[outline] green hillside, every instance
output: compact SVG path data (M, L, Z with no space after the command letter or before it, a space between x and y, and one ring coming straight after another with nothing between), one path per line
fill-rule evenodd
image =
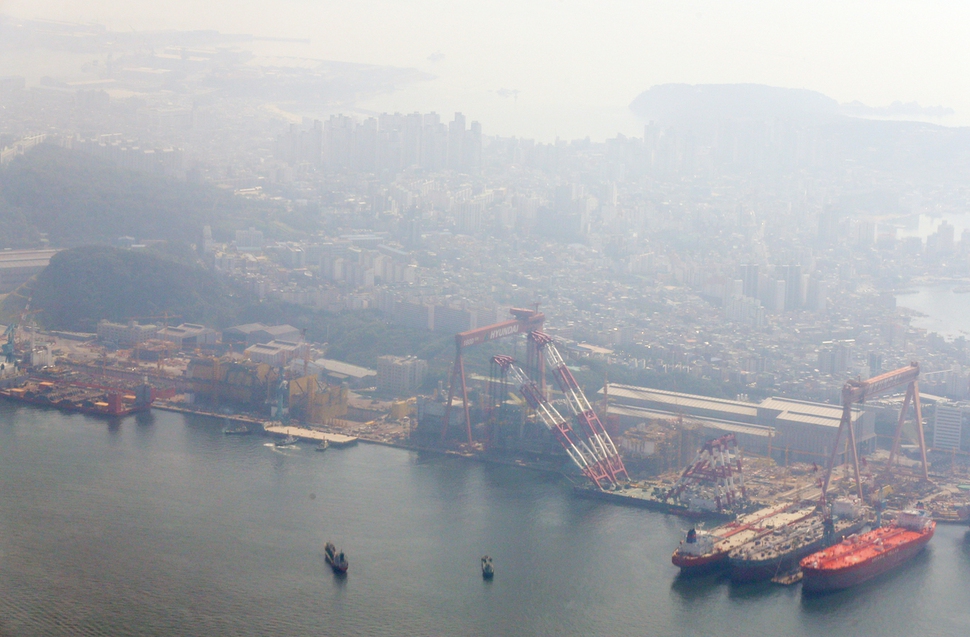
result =
M55 255L48 266L31 285L32 309L40 310L38 321L47 328L80 331L94 331L100 319L121 321L130 317L153 316L166 312L180 315L183 322L196 322L219 326L230 324L237 314L242 301L240 296L200 265L184 262L154 251L132 251L100 246L85 246L64 251Z
M430 361L433 376L443 378L453 355L453 336L389 324L378 312L371 310L332 314L274 301L261 301L221 280L195 260L192 254L177 250L177 243L166 252L153 250L128 250L102 246L87 246L66 250L55 255L50 264L35 280L6 299L0 308L0 315L16 321L26 299L31 297L31 310L40 310L36 317L37 322L47 329L93 332L99 320L123 321L129 318L157 316L166 313L181 316L172 322L195 322L218 328L245 322L288 323L306 330L307 339L330 344L328 356L373 368L378 356L415 354Z

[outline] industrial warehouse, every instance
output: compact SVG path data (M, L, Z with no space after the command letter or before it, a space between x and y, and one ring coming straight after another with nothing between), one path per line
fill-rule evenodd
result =
M775 397L767 398L759 403L730 400L624 385L611 384L599 394L609 396L609 415L620 424L619 432L640 422L661 417L673 418L686 416L712 430L735 435L742 447L751 452L764 455L787 450L792 461L816 461L829 455L843 414L840 406ZM852 425L855 431L858 453L867 454L876 450L875 417L871 411L855 408L852 412Z

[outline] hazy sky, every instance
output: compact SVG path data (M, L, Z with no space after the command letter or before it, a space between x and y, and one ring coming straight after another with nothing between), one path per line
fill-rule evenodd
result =
M967 87L970 52L966 31L970 18L970 2L808 2L745 2L617 0L476 0L472 2L427 0L100 0L85 2L58 0L0 0L0 11L20 16L100 22L114 29L209 29L311 39L310 45L290 48L289 53L335 60L416 67L440 78L360 106L375 110L463 111L468 118L482 121L486 133L516 134L541 138L642 134L641 125L626 110L635 95L655 84L670 82L703 83L750 82L818 90L842 102L857 100L876 107L896 101L948 106L957 112L944 123L970 124L970 92Z

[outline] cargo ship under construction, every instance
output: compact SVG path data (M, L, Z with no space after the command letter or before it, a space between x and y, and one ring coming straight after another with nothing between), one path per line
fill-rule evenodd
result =
M869 522L866 508L858 501L845 499L834 502L832 517L817 510L793 523L779 527L759 538L750 541L732 550L728 556L731 580L738 583L766 580L789 572L797 568L800 560L806 556L840 541L845 537L858 532Z
M728 555L737 548L810 517L815 509L815 505L803 506L796 504L787 504L783 506L768 508L740 517L736 520L707 531L690 530L672 555L672 563L680 568L683 574L690 575L713 571L725 567L728 563Z
M611 490L593 488L592 485L576 487L575 492L581 496L608 500L627 505L641 507L690 518L734 519L738 515L751 512L755 507L746 497L742 463L734 434L729 434L707 441L698 451L693 460L683 471L678 481L672 485L627 483Z
M591 484L573 486L574 494L580 497L592 499L606 500L622 505L643 508L695 520L705 520L722 521L734 519L739 512L737 508L724 509L720 510L693 505L689 502L679 502L666 498L667 490L661 486L632 484L612 491L603 490Z
M848 537L839 543L802 559L800 564L803 575L803 592L814 593L839 590L859 584L899 566L919 553L934 535L936 523L923 511L905 511L900 513L895 523L874 529L861 535Z
M28 378L18 386L0 389L0 398L41 406L56 408L66 411L101 416L120 417L150 409L154 399L154 389L145 383L132 388L111 387L73 381L53 377L49 379L43 378Z

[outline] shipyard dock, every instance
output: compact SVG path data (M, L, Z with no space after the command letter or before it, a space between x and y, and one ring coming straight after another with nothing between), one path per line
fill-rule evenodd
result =
M319 442L326 440L331 446L338 447L343 447L355 445L360 440L356 437L332 433L290 425L274 424L264 424L263 428L266 433L283 436L291 435L298 439Z
M291 435L299 439L320 442L325 440L334 447L354 446L361 439L357 437L322 431L305 427L292 425L284 425L278 422L268 422L249 416L241 414L228 415L188 408L166 401L156 401L153 407L163 410L196 415L238 423L242 423L255 432L262 431L268 434L283 436Z

